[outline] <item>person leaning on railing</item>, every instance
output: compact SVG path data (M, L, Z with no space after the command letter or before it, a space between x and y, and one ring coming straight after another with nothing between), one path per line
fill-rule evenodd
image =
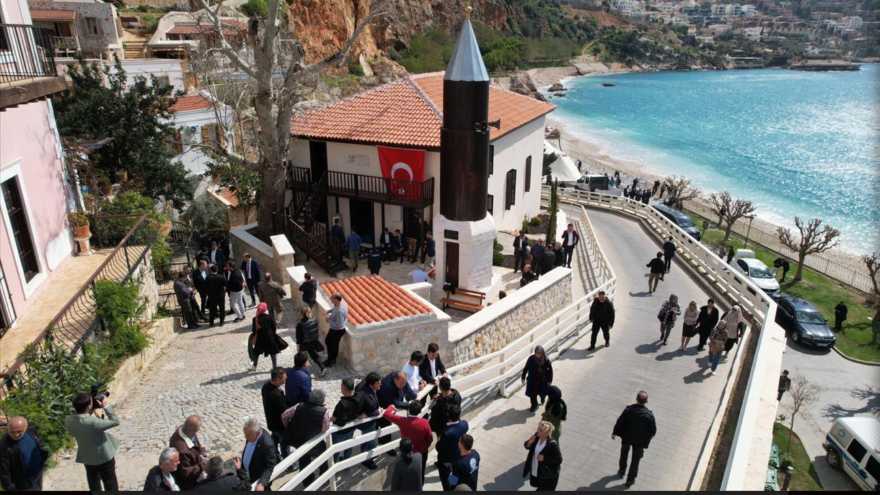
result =
M283 413L282 420L285 424L285 429L283 440L287 444L298 449L320 434L328 431L331 424L331 414L324 406L325 400L325 392L320 389L314 389L309 397L308 402L295 405ZM311 462L326 450L326 442L320 441L310 450L301 456L299 460L299 467L300 471L304 470ZM313 472L304 481L305 486L310 484L316 479ZM329 469L325 461L320 467L320 473L324 473Z

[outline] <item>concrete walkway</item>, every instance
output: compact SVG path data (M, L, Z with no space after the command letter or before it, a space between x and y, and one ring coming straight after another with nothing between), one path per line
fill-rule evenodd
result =
M616 477L620 443L610 438L615 421L624 407L634 402L638 390L646 390L650 396L648 406L656 416L658 432L642 461L635 489L652 490L685 490L692 476L699 454L720 400L729 365L723 361L716 376L710 376L706 368L707 352L697 353L693 348L680 353L681 318L667 346L659 346L659 324L655 315L670 292L677 294L683 307L692 299L704 305L707 295L679 266L674 266L654 296L647 294L647 264L659 248L637 222L609 213L587 210L599 239L619 279L616 299L617 321L611 333L611 348L603 348L601 335L596 351L587 351L589 337L584 338L554 363L555 385L561 388L569 410L560 441L564 460L558 490L621 490L624 482ZM495 402L470 422L476 450L481 454L480 490L532 490L522 473L526 453L522 443L536 430L541 411L528 413L529 401L522 389L509 399ZM429 468L426 489L440 489L435 469Z

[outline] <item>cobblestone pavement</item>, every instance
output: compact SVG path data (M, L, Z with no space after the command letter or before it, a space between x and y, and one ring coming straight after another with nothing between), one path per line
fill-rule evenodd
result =
M210 328L205 324L200 329L182 332L166 346L138 383L131 387L119 403L113 402L122 424L111 431L120 441L120 449L116 456L118 476L121 490L141 490L148 470L156 464L160 453L177 427L191 414L200 414L204 421L199 437L212 456L216 454L228 459L241 453L244 443L241 427L246 416L255 416L265 425L260 390L269 377L270 359L261 357L258 372L254 372L247 355L247 344L254 308L248 308L247 320L234 324L230 323L234 316L228 316L226 325ZM75 450L62 458L57 466L46 473L44 485L45 490L87 490L84 467L74 463ZM355 375L349 370L337 369L329 372L324 378L313 377L313 387L325 389L328 405L335 405L341 395L339 384L342 378ZM295 352L293 307L285 307L282 336L292 345L277 357L279 366L292 367Z

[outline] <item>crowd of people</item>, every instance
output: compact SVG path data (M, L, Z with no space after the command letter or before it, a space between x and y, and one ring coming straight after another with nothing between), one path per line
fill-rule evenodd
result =
M561 242L554 242L551 247L548 242L545 246L545 240L540 238L536 241L529 240L523 231L519 231L513 242L514 260L514 273L521 272L520 287L524 286L557 267L565 267L570 268L575 248L580 241L579 235L570 222L567 229L561 235Z
M421 239L408 239L399 229L395 229L393 235L386 226L372 247L367 249L362 246L363 241L356 227L352 226L349 235L346 236L338 218L334 218L334 223L330 230L332 236L342 244L351 262L352 272L356 272L359 267L359 260L366 259L367 266L371 274L378 275L383 265L387 265L393 262L403 263L408 257L411 264L420 261L420 268L425 271L429 271L433 267L436 254L436 242L433 238L433 233L428 222L419 217L419 228Z

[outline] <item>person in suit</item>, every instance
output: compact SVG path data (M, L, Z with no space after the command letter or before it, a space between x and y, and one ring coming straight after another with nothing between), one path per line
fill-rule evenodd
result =
M381 410L378 399L377 392L381 386L381 376L374 372L370 372L355 388L356 396L362 405L361 414L367 417L374 417L380 414ZM371 433L376 431L378 427L377 422L373 421L361 424L357 427L363 435ZM361 445L360 451L361 453L369 451L375 448L378 444L378 440L372 440ZM375 470L379 468L372 458L361 463L370 470Z
M284 431L284 427L281 416L290 406L283 388L287 379L287 375L286 370L282 367L274 367L270 373L270 380L263 384L261 392L263 407L267 423L267 428L271 433L272 439L276 446L276 452L280 459L286 458L290 453L290 446L283 443L282 438Z
M183 491L191 490L201 477L205 470L207 460L202 454L203 448L197 435L203 420L197 415L191 415L186 419L184 424L176 430L169 440L169 447L175 448L179 456L179 465L173 473L178 484Z
M261 301L267 304L270 314L274 319L276 324L281 324L283 313L283 307L282 302L283 298L287 296L285 289L278 283L273 280L271 273L267 272L264 275L264 281L260 284L258 293Z
M191 303L192 296L194 291L186 282L187 278L185 273L181 272L173 285L173 289L188 329L194 329L199 328Z
M158 464L149 470L144 485L144 491L182 491L175 473L179 467L180 463L180 455L175 447L170 447L163 450L160 455Z
M565 259L564 266L571 268L571 262L574 250L579 242L579 234L576 232L572 223L570 223L567 230L562 235L562 248L565 255Z
M219 231L214 234L212 241L216 243L219 248L223 251L225 259L229 259L231 256L231 250L229 244L221 233Z
M271 478L273 470L278 461L276 454L276 448L269 432L261 427L259 421L254 418L249 418L242 427L246 441L241 458L242 465L247 472L250 484L257 483L256 491L269 491L271 487Z
M639 463L649 445L651 440L657 432L655 419L653 413L646 406L649 397L645 391L640 391L637 395L637 402L625 408L615 424L611 438L621 437L622 444L617 475L622 479L626 474L627 478L626 487L632 487L638 474ZM630 450L632 450L632 462L627 475L626 468Z
M394 241L393 239L392 248L393 256L399 257L399 262L401 265L404 261L405 256L404 254L407 248L407 239L398 228L395 232ZM394 260L392 257L392 261Z
M663 249L665 266L665 273L669 273L672 263L673 259L675 256L677 248L674 242L674 239L671 235L663 245Z
M195 260L196 266L200 265L203 260L209 265L211 264L211 258L209 252L210 246L205 246L200 249L200 252L196 255Z
M308 355L304 352L298 352L294 357L294 367L287 369L285 384L285 395L290 406L306 402L311 394L312 390L312 383L311 376L308 370Z
M538 404L537 397L541 396L541 404L544 404L548 391L548 387L552 384L553 378L553 369L550 360L542 346L536 346L533 355L529 356L523 369L521 378L522 382L526 384L525 394L530 398L531 406L530 411L535 412L538 408Z
M182 271L186 276L186 283L189 288L193 289L190 295L190 305L193 311L193 313L197 321L206 321L202 306L198 301L196 297L197 290L195 287L195 283L193 271L190 266L185 266Z
M387 264L393 257L393 248L394 236L390 232L388 228L384 228L382 233L379 237L379 242Z
M450 379L444 375L438 380L439 394L434 395L435 402L431 410L429 423L433 432L439 437L445 429L449 420L448 412L453 408L460 408L462 400L461 396L458 391L452 388Z
M527 285L538 278L536 274L532 269L532 264L526 264L523 268L521 274L520 287L523 287Z
M415 263L418 258L419 260L419 253L422 249L424 244L426 240L426 235L430 230L430 223L426 221L422 218L420 216L418 220L419 224L418 230L419 230L417 241L414 246L412 256L410 260L411 263ZM421 263L424 264L424 253L421 259Z
M422 379L429 385L436 386L439 378L448 376L446 369L439 355L439 345L435 343L430 343L427 348L427 351L424 359L419 366L419 373ZM433 394L432 391L429 395Z
M555 267L555 252L551 249L545 249L542 255L540 262L540 274L546 274L550 271Z
M250 307L256 306L256 296L258 292L260 282L262 279L260 266L256 260L252 259L249 253L245 253L243 256L243 261L240 268L244 275L248 291L250 295L251 301Z
M207 309L207 293L206 280L210 275L210 271L207 260L200 260L198 268L193 274L193 285L199 296L200 302L200 314L203 321L207 321L205 313Z
M214 456L208 461L206 469L206 478L198 483L193 489L193 491L207 491L211 492L226 491L250 491L251 487L247 471L242 468L241 459L237 457L232 460L235 468L236 473L229 473L224 475L223 460L221 456Z
M553 268L558 267L565 266L566 262L566 255L564 251L559 242L555 242L552 251L554 253L554 257Z
M65 418L65 425L69 433L73 436L77 443L76 462L84 465L86 470L89 491L102 491L102 484L105 491L119 491L115 467L115 456L119 443L118 439L106 431L118 426L120 422L114 411L113 407L107 404L107 397L102 400L94 399L89 393L77 394L73 399L75 414L70 415ZM93 411L94 406L103 410L108 418L98 417Z
M268 309L265 303L259 303L256 314L252 321L252 336L255 336L253 351L254 358L253 360L254 370L256 372L260 355L266 356L270 356L273 368L277 367L277 354L281 352L288 347L287 343L277 335L277 327L275 321L268 313Z
M246 309L244 302L244 297L245 279L244 274L241 269L237 268L232 260L226 261L226 268L224 273L226 281L226 290L229 297L230 305L236 316L234 323L244 320Z
M333 225L331 228L331 235L340 242L344 244L345 238L344 231L342 227L340 226L340 222L339 218L334 218Z
M515 239L513 244L514 252L514 273L515 273L523 268L528 258L528 240L523 232L521 230Z
M542 274L541 267L541 262L543 254L546 250L544 243L544 239L539 239L536 245L532 246L531 251L531 263L532 269L538 276Z
M588 322L592 323L591 345L587 350L594 350L599 331L602 331L606 347L610 347L610 331L613 327L615 320L615 310L612 302L607 297L605 291L599 291L597 298L591 303L589 318Z
M469 426L467 422L460 419L460 408L454 407L449 409L448 414L448 421L442 434L438 437L438 441L436 446L437 454L439 475L444 491L451 491L452 487L449 481L449 478L452 472L452 465L462 458L462 456L459 446L459 441L463 435L468 432Z
M215 319L219 317L219 322L222 327L224 323L226 313L225 302L225 297L227 282L223 275L219 275L219 269L217 265L210 265L210 274L205 282L205 289L207 297L207 304L209 312L209 326L213 328Z
M210 249L208 255L209 255L210 263L211 264L218 267L226 267L226 254L220 246L217 241L212 241Z
M0 440L0 487L6 491L42 491L43 469L49 453L41 439L34 428L28 425L26 418L18 416L9 420L7 427L7 432Z

